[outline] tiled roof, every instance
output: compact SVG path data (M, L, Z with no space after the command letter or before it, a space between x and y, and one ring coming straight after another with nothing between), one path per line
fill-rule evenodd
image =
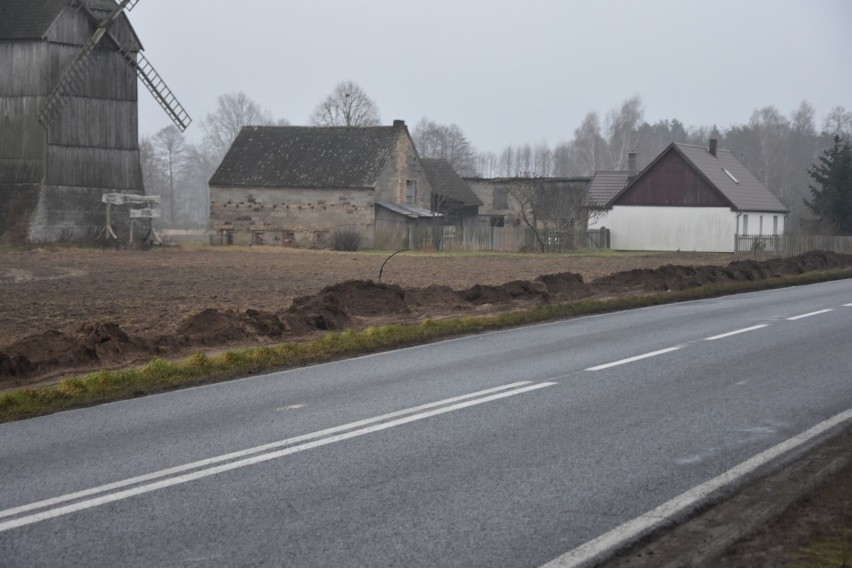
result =
M453 168L449 161L441 159L423 159L422 161L425 172L433 193L453 200L465 206L479 206L483 205L482 201L475 195L468 182L461 178Z
M675 148L690 162L740 211L780 212L785 213L789 211L729 150L718 149L715 157L705 147L680 144L674 144Z
M628 184L630 180L631 172L625 171L597 171L593 177L585 198L583 204L584 207L593 208L606 208L610 203Z
M248 126L243 128L210 181L210 185L233 187L304 188L374 188L385 164L395 148L396 134L394 127L282 127Z
M37 39L43 38L54 21L68 4L67 0L0 0L0 40L14 40ZM94 10L107 10L115 7L113 0L88 0L87 5Z

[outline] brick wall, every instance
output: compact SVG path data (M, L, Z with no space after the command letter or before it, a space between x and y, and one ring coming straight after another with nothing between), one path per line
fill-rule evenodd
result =
M233 228L233 244L249 244L260 235L264 244L295 246L305 248L327 248L332 232L338 229L355 229L362 235L362 247L372 248L375 222L374 191L363 189L335 190L331 189L298 189L230 188L210 187L211 202L210 219L211 230L218 234L220 229L227 227Z
M376 185L376 201L381 201L402 204L406 203L406 180L417 181L417 198L416 205L428 209L431 204L431 189L421 162L403 121L395 121L396 151L385 167Z

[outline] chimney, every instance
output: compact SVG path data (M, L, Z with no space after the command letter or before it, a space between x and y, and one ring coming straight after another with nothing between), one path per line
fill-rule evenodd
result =
M712 137L709 141L709 151L712 156L716 157L717 155L718 139Z
M393 123L393 128L396 129L401 129L405 127L405 121L403 120L394 120Z
M637 167L637 154L634 150L628 153L628 163L627 168L630 173L633 174L637 173L638 168Z

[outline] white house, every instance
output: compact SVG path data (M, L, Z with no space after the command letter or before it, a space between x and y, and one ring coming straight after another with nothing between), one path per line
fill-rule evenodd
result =
M673 143L641 172L598 172L593 179L585 203L590 211L589 229L605 227L611 230L611 248L621 250L734 252L736 235L766 236L783 234L788 209L727 150L718 149L717 141L711 138L709 148Z

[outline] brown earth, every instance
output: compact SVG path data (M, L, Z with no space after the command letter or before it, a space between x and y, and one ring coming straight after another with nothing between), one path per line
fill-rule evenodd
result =
M99 367L112 367L160 356L179 356L189 350L287 339L308 329L336 329L352 318L367 318L376 295L388 293L375 287L353 296L354 281L377 280L388 254L334 252L263 248L158 249L146 252L59 248L1 252L0 259L0 389ZM396 317L415 318L439 306L444 314L473 310L473 303L461 301L455 291L480 285L495 286L517 279L532 280L541 274L569 271L581 274L587 280L631 268L654 268L669 263L707 264L730 261L730 255L547 256L531 255L429 255L405 253L396 256L383 267L382 282L409 289L405 310ZM299 317L281 317L299 297L298 304L313 312ZM345 316L337 304L342 293L352 311ZM324 288L338 285L319 299L309 299ZM258 337L247 337L260 327Z
M685 288L728 281L760 279L809 271L852 266L852 256L813 253L789 259L752 260L712 254L657 254L594 256L492 255L439 255L405 254L394 257L384 269L384 284L373 284L387 255L268 249L157 250L148 252L42 249L0 253L0 389L32 384L91 369L124 366L159 356L176 357L195 351L294 340L329 330L471 313L476 314L554 302ZM739 530L742 517L767 509L779 494L799 495L812 474L791 475L771 490L758 485L752 501L731 501L726 510L715 509L720 526L700 516L613 562L612 566L847 566L851 564L800 563L805 549L827 541L836 549L838 536L852 551L852 469L847 458L824 482L773 522L720 555L694 554L700 544L716 540L720 531ZM833 465L852 454L852 435L847 435L844 443L824 449ZM805 458L807 463L820 467L817 459Z
M300 251L272 252L222 250L117 252L59 249L4 254L0 278L4 286L0 317L0 388L20 386L92 369L119 367L158 357L178 357L193 351L306 339L322 332L469 313L488 313L557 302L688 288L725 282L760 279L852 265L852 256L815 252L792 258L732 261L724 266L705 264L731 258L718 255L639 255L619 256L419 255L397 256L386 267L386 284L364 279L386 260L380 255Z

